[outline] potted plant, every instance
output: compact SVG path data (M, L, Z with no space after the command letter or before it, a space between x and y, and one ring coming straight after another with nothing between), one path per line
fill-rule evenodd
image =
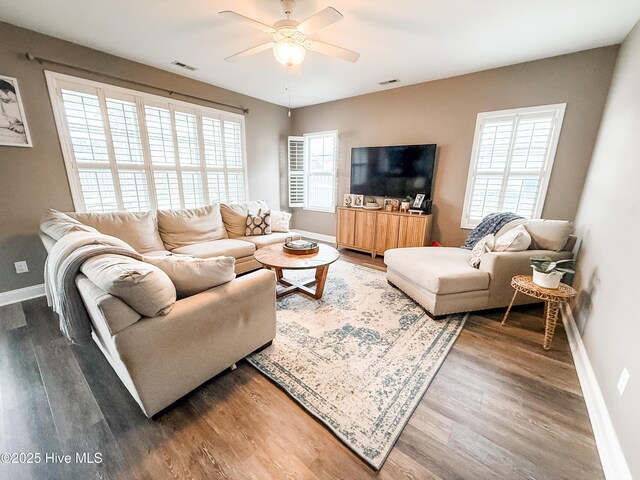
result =
M402 212L406 212L409 210L411 203L413 200L413 198L411 196L407 195L403 200L401 204L400 211Z
M554 261L550 258L545 256L543 257L530 257L530 264L533 269L533 283L544 288L553 289L558 289L561 279L565 273L575 273L575 261L572 259Z

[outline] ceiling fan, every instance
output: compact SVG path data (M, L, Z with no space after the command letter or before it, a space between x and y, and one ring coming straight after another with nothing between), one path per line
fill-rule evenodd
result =
M247 24L271 35L272 40L245 50L226 58L225 61L234 61L271 48L277 61L286 66L292 66L300 64L304 59L308 50L331 56L352 62L358 61L360 54L356 52L309 38L313 33L342 19L343 15L332 7L328 7L315 14L302 22L291 19L296 0L281 0L281 4L287 18L275 22L272 26L266 24L232 11L223 11L218 13L227 18Z

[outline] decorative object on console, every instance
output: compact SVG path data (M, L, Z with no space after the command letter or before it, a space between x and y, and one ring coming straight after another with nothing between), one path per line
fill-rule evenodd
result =
M366 209L370 209L374 210L382 208L381 207L377 202L374 197L369 196L365 198L365 203L364 208Z
M363 207L364 203L364 196L362 195L352 195L353 201L352 207Z
M260 210L256 216L247 211L246 227L245 232L245 236L252 236L267 235L272 233L270 215L270 211L263 212Z
M400 203L398 199L392 199L392 211L399 211L400 207Z
M27 124L21 97L16 78L4 76L0 75L0 146L33 147Z
M462 329L466 315L453 315L444 320L434 321L410 298L388 284L383 272L338 260L332 268L322 302L317 302L303 296L290 296L277 300L277 334L273 344L268 348L247 358L248 362L275 382L373 468L380 469ZM292 272L292 280L303 279L303 273Z
M400 207L400 211L403 212L408 212L408 211L411 206L413 199L411 196L406 196L403 200Z
M421 193L419 194L417 194L412 207L415 209L421 209L425 198L425 194Z
M351 207L353 203L353 196L350 194L344 194L343 201L343 206L346 207Z
M384 201L384 210L389 212L393 210L393 203L392 205L393 200L389 198L385 198Z
M575 273L575 259L558 260L554 261L548 256L542 257L530 257L530 264L533 270L533 283L547 289L558 289L562 278L565 273Z

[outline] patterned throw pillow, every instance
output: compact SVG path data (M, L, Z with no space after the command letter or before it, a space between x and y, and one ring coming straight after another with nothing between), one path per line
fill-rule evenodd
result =
M493 250L495 241L495 238L493 234L489 234L484 237L479 241L475 245L472 250L469 262L470 265L475 268L479 268L482 257L485 253Z
M271 226L270 210L262 213L262 209L255 215L254 215L247 211L246 225L245 232L245 236L250 236L267 235L272 233Z

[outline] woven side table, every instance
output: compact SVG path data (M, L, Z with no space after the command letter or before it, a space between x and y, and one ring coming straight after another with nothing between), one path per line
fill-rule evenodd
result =
M543 346L544 350L549 350L558 317L559 309L561 303L576 296L577 292L571 286L561 283L558 289L549 289L541 287L533 283L533 276L525 275L517 275L512 278L511 285L515 290L513 297L501 323L504 325L510 312L516 297L519 292L538 299L545 301L545 336Z

